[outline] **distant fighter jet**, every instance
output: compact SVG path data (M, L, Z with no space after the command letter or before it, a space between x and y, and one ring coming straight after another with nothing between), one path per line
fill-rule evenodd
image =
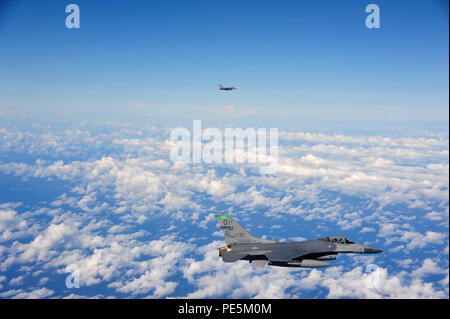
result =
M215 216L219 224L225 235L226 246L219 248L219 254L224 262L234 262L238 260L248 260L254 267L263 267L267 265L286 267L316 268L329 266L332 265L323 260L335 260L339 253L381 253L381 250L355 243L342 236L330 236L314 240L309 240L298 242L281 242L254 237L247 231L235 220L229 215L219 214Z
M220 83L219 85L219 90L229 90L238 89L234 87L223 87Z

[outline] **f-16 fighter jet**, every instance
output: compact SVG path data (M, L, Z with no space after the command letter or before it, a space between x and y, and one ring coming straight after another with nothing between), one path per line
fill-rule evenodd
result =
M214 215L225 235L226 246L219 248L219 254L224 262L234 262L240 260L248 260L253 266L260 267L267 265L286 267L296 267L311 268L326 267L332 265L324 260L335 260L339 253L381 253L381 250L355 243L344 237L340 236L330 236L314 240L309 240L298 242L282 242L254 237L229 215L221 214Z
M232 87L223 87L220 83L219 85L219 90L233 90L238 88Z

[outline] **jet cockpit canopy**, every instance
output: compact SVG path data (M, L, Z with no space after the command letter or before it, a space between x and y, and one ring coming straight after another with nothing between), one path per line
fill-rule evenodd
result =
M322 239L335 243L346 244L354 244L354 242L350 241L350 240L343 236L329 236L325 238Z

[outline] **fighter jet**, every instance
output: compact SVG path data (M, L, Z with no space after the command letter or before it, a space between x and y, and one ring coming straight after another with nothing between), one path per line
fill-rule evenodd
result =
M223 87L220 83L219 85L219 90L233 90L238 88L232 87Z
M240 260L245 260L255 267L263 267L267 265L286 267L317 268L332 265L324 260L336 260L338 253L358 253L362 254L371 253L381 253L381 250L355 243L342 236L330 236L314 240L309 240L297 242L282 242L254 237L237 222L232 216L224 214L217 214L215 216L225 236L225 246L219 248L219 255L224 262L234 262Z

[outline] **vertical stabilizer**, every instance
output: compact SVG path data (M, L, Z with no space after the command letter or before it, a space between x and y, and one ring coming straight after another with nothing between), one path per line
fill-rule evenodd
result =
M227 245L235 244L250 243L268 243L277 242L273 240L269 240L261 238L257 238L253 236L236 221L232 216L224 214L217 214L215 216L225 236L225 241Z

